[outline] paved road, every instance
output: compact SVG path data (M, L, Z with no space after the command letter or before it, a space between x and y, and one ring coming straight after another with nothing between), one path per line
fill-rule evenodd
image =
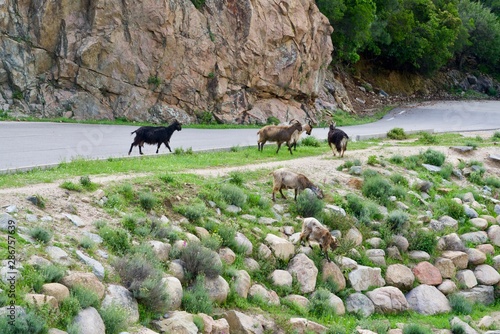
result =
M52 166L64 161L69 161L76 157L99 159L111 157L126 157L133 137L130 133L138 126L121 126L55 123L13 122L0 122L0 172L29 169L35 166ZM447 132L500 129L500 101L486 101L484 102L450 102L426 103L406 108L397 108L377 122L358 126L341 127L353 140L373 137L382 134L395 127L402 127L405 131L432 130L439 132ZM186 149L191 148L195 151L229 148L235 146L256 146L256 129L209 130L194 129L185 129L174 133L170 142L172 149L179 147ZM326 139L328 128L314 128L312 135L320 139ZM156 146L146 145L143 151L147 154L155 154ZM138 156L138 151L135 146L131 156ZM159 153L167 153L166 147L162 146Z

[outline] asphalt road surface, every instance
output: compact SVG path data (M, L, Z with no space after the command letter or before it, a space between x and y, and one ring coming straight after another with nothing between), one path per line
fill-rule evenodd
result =
M0 122L0 173L16 170L28 170L35 167L45 167L54 166L63 161L70 161L75 158L103 159L111 157L126 157L134 136L130 133L138 126L98 125L64 123L8 122ZM385 135L391 129L397 127L403 128L407 132L418 131L451 132L500 129L500 101L481 101L479 102L436 102L395 109L377 122L363 125L340 127L354 140L361 140ZM196 151L226 149L237 146L253 146L257 149L257 129L184 129L173 134L170 143L172 150L179 147ZM314 128L311 134L319 139L326 139L329 128ZM156 145L145 145L143 151L146 155L155 154ZM139 156L138 148L134 146L131 156ZM162 145L159 154L165 154L169 151ZM264 148L275 149L274 144L266 144Z

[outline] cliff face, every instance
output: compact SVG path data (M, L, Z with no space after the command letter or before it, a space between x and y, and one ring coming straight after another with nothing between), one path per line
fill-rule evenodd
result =
M0 108L46 117L65 116L80 119L109 119L124 117L133 120L166 121L176 118L183 122L193 122L199 112L210 111L223 122L246 122L265 121L271 115L284 119L297 118L302 119L311 111L315 97L320 93L332 50L330 36L332 29L327 20L318 10L313 0L208 0L200 11L188 0L0 0Z

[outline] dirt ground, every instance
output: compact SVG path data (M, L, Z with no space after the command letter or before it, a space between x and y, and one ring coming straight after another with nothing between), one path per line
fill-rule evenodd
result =
M59 187L63 180L52 183L45 183L16 188L0 189L0 207L5 208L11 205L16 205L20 213L21 227L26 213L36 214L39 218L50 216L54 220L50 222L52 229L65 232L66 237L75 238L81 236L82 229L90 231L94 229L91 223L99 219L112 220L106 212L95 207L92 203L94 194L85 194L68 191ZM389 141L382 145L363 150L352 151L348 149L343 158L333 157L331 151L325 151L324 155L277 162L262 163L236 167L190 170L186 172L207 176L223 176L233 171L240 171L262 169L272 169L285 167L297 172L305 174L309 178L320 184L333 184L338 185L339 193L348 192L347 182L353 177L347 173L341 172L336 169L347 160L359 159L364 164L370 155L375 155L380 159L387 159L394 155L408 156L427 150L426 146L417 146L407 147L399 146L397 141ZM446 154L446 161L456 165L461 160L475 160L484 162L488 174L500 177L500 164L488 158L490 154L500 154L500 147L479 148L467 154L461 154L447 147L432 147ZM149 174L124 174L103 177L93 176L92 181L103 185L137 177L145 176ZM40 195L47 200L46 208L42 211L25 199L36 194ZM78 228L68 221L63 213L72 213L77 215L85 222L86 226ZM481 136L485 138L492 137L493 131L488 132L472 132L464 133L465 136ZM412 176L411 172L401 170L400 172L407 174L410 179L417 176ZM382 172L386 169L381 166L374 166ZM74 182L78 182L79 178L75 178Z

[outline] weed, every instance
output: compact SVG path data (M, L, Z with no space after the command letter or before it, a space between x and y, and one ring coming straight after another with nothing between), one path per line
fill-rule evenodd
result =
M500 140L500 131L495 131L491 138L493 141Z
M166 174L167 175L162 175L159 177L161 181L165 182L163 183L171 184L175 182L175 180L174 176Z
M320 318L328 314L334 313L335 309L330 305L330 292L322 288L318 288L310 299L309 306L309 314L314 316Z
M483 173L480 171L473 171L469 176L468 178L469 182L479 185L483 185L484 182L483 181L482 177Z
M426 252L431 255L435 253L438 241L434 232L422 229L418 229L418 230L411 234L411 238L409 238L410 243L409 244L409 250L418 250Z
M131 201L133 198L134 200L134 192L133 188L131 184L125 183L118 188L118 193L122 195L125 200Z
M473 303L466 299L464 296L456 294L452 294L449 298L450 305L454 313L462 315L467 315L472 313L473 309Z
M103 239L104 243L115 253L119 255L125 254L131 247L130 242L130 238L126 230L119 228L112 228L105 226L99 230L99 234Z
M12 94L12 97L13 99L22 100L24 99L24 95L22 91L18 90L14 90Z
M364 196L374 199L385 205L389 202L389 196L392 195L393 191L392 187L389 182L385 179L379 176L375 176L365 179L363 183L362 189L361 189Z
M395 173L390 175L390 179L395 185L399 185L404 187L408 187L409 183L407 178L404 176L400 174Z
M206 215L207 208L206 207L204 203L200 202L196 202L196 203L186 206L181 206L176 208L176 212L177 211L187 218L188 220L192 222L196 222Z
M370 201L361 198L353 194L347 194L346 198L347 200L347 207L348 211L354 215L360 222L365 224L369 223L373 219L380 219L383 217L381 213L376 204Z
M161 79L156 76L150 76L148 79L148 84L153 85L156 87L158 87L161 83Z
M62 188L67 190L80 192L83 190L81 185L73 183L74 182L69 181L65 181L59 186Z
M204 286L205 279L204 275L199 275L196 279L195 284L184 292L182 298L182 306L184 310L190 313L195 314L200 313L211 314L213 310L213 304L207 291Z
M214 251L216 251L221 248L222 243L222 239L219 235L215 234L214 234L204 238L202 240L202 245L205 247Z
M156 268L143 254L135 253L118 259L112 264L120 277L123 285L130 291L135 298L149 310L155 312L163 312L167 306L169 296L168 295L164 284L162 281L162 271Z
M95 249L96 245L96 244L89 236L85 236L79 240L79 246L83 248L88 250L92 250Z
M192 282L198 275L202 274L209 278L215 278L222 273L222 265L216 253L196 242L190 242L186 247L181 250L180 258L183 262L187 280Z
M307 191L302 191L297 197L296 205L296 209L297 213L303 217L319 217L323 209L324 204L321 200L317 198L317 196L312 193Z
M198 333L204 333L204 326L205 326L203 318L200 317L202 316L196 315L194 316L193 317L193 322L196 326L198 330Z
M81 308L79 301L74 297L70 295L70 296L62 300L59 304L59 316L56 322L62 327L66 328L71 322L76 315L77 315Z
M158 202L158 200L155 195L149 192L145 192L147 193L141 193L139 197L139 201L142 208L146 211L150 211Z
M489 176L484 179L484 184L490 187L496 188L500 188L500 178L492 176Z
M394 140L400 140L407 139L408 137L403 128L393 128L387 133L387 137Z
M436 166L442 166L445 160L445 156L444 153L428 148L425 152L421 153L424 163Z
M22 333L39 334L47 333L48 328L45 319L38 315L30 311L26 312L28 313L22 314L18 314L14 322L9 322L9 318L5 316L0 317L0 333L5 334L20 334Z
M128 320L128 316L127 312L124 308L120 306L115 304L111 304L110 306L100 309L99 313L105 325L106 330L106 334L119 334L117 333L125 332L128 326L127 324Z
M88 289L83 286L77 285L71 289L71 296L76 299L79 303L81 308L84 309L90 307L98 308L100 304L100 300L98 295L94 292Z
M57 265L49 264L51 265L47 265L40 267L39 272L41 276L42 276L45 283L49 283L58 282L65 276L66 272L66 270L62 267Z
M437 219L444 215L447 215L457 220L465 216L465 211L464 206L460 204L451 199L447 198L441 198L436 201L433 206L434 215Z
M320 147L321 146L321 142L315 137L311 136L307 136L309 137L306 137L300 141L300 144L304 146L316 147Z
M231 184L224 184L220 189L220 194L222 198L226 203L241 207L245 204L247 196L244 193L241 188Z
M466 334L468 331L459 323L454 323L451 327L451 333L454 334Z
M113 209L120 209L126 206L126 204L122 196L118 194L111 194L107 199L104 205L105 207Z
M405 159L403 156L399 155L394 155L389 158L389 162L399 165L403 164L403 163Z
M367 160L367 164L370 165L375 166L373 165L379 164L379 160L378 160L377 156L373 155L369 155Z
M81 186L87 190L88 190L92 191L97 189L98 185L96 183L92 182L89 176L87 175L88 176L83 176L80 178L80 182Z
M243 173L238 171L231 171L229 175L230 177L229 182L235 185L240 186L242 185L244 180L243 175Z
M36 194L28 198L29 201L36 206L41 209L45 209L46 205L46 200L40 195Z
M453 172L453 165L449 163L446 163L441 166L441 170L439 172L440 176L444 179L445 179L449 180Z
M52 233L46 229L38 226L31 229L30 228L29 235L32 237L36 240L43 243L47 243L51 240L52 236Z
M277 118L273 116L269 116L271 117L268 117L266 124L269 125L278 125L280 122L281 121Z
M430 145L431 144L436 144L438 141L437 137L427 132L420 132L419 134L420 136L418 140L420 142L424 144Z
M407 227L407 223L409 222L409 218L408 214L400 210L395 210L390 213L387 218L386 222L390 229L395 233L399 233L404 231Z

